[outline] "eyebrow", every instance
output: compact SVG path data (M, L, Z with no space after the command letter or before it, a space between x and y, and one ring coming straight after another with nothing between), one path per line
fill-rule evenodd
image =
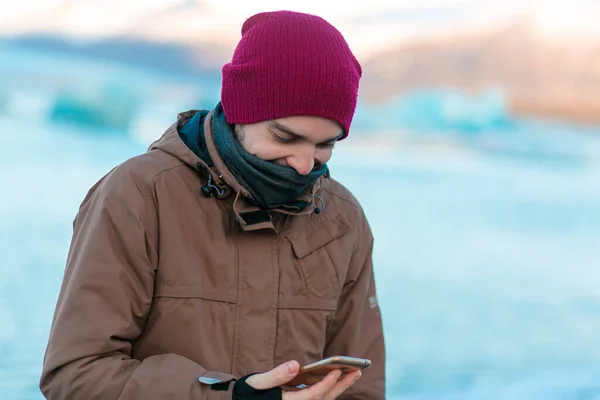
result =
M271 121L270 126L274 128L291 136L296 139L302 139L306 141L307 137L294 131L285 125L277 121ZM320 143L327 143L340 140L344 135L343 131L335 137L328 139Z

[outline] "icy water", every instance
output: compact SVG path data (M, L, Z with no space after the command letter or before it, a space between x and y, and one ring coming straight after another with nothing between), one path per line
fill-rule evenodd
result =
M476 136L457 135L445 145L375 146L372 141L352 139L337 148L331 165L332 175L349 187L363 204L376 236L375 263L380 301L384 318L388 357L388 399L600 399L600 147L600 132L555 124L520 123L506 133L482 130ZM72 221L82 198L93 183L116 164L145 150L146 140L113 133L61 127L41 119L5 116L0 121L2 152L0 159L0 357L0 398L6 400L41 399L38 386L41 363L71 235ZM157 137L166 126L155 126Z

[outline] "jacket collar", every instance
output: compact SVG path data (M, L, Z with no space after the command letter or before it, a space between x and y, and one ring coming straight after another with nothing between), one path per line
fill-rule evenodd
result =
M194 116L197 110L191 110L178 114L177 122L168 128L161 138L152 144L148 150L160 149L178 158L186 164L204 174L211 183L219 189L211 194L218 199L224 199L233 197L232 207L236 220L245 231L250 231L268 228L275 229L271 216L271 212L297 216L313 214L315 207L314 197L319 189L325 185L330 177L328 172L303 194L301 198L310 204L302 211L282 207L267 211L263 210L247 201L249 193L235 178L226 166L216 147L214 139L214 132L212 128L212 110L205 118L204 127L206 146L214 166L211 167L190 150L179 137L178 128Z

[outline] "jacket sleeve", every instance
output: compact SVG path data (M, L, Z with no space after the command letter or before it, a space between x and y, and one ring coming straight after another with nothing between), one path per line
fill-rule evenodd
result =
M367 221L363 214L359 227L358 242L353 254L348 274L333 322L328 332L325 353L326 357L341 355L371 359L372 367L363 371L361 379L347 390L339 399L361 399L369 400L385 398L385 349L381 314L377 301L375 284L372 263L373 238Z
M155 277L158 260L158 221L154 197L123 164L111 172L90 190L74 222L74 231L62 285L57 303L43 364L40 388L47 399L231 399L231 391L216 391L197 380L202 376L228 382L233 376L223 373L206 371L202 366L185 357L175 354L163 354L149 357L142 361L132 358L132 344L141 334L152 302Z

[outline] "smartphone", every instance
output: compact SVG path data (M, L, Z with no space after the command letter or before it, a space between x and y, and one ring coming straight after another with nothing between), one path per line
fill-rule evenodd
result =
M299 373L293 380L286 384L286 386L301 388L314 384L320 381L332 370L339 369L345 374L359 370L365 369L371 367L371 361L367 359L343 356L333 356L301 367Z

